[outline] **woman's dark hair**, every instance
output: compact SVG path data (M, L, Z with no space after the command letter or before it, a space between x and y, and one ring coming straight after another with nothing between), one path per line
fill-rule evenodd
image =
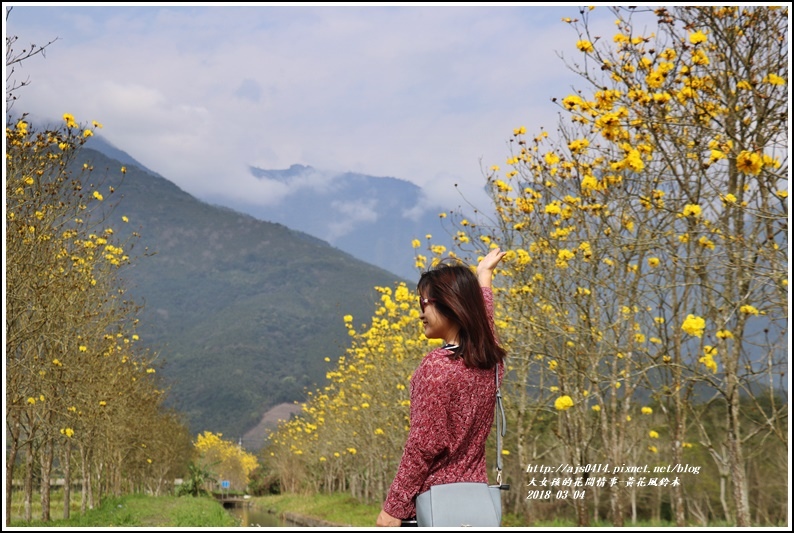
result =
M417 285L417 290L422 297L434 299L435 310L459 327L458 342L459 347L454 355L462 357L466 366L487 369L493 368L495 364L502 361L506 354L505 350L498 344L488 316L482 291L476 276L467 265L459 263L453 264L442 261L438 265L422 274Z

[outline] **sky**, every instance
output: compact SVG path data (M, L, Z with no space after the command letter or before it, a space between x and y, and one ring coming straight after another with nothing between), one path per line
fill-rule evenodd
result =
M102 123L99 135L192 195L205 200L273 205L285 200L290 193L283 185L255 179L247 168L284 169L297 163L330 173L347 171L403 179L421 187L425 195L420 209L445 209L460 203L460 194L477 205L485 201L483 172L494 165L505 166L513 130L523 125L531 135L557 127L558 100L587 85L565 65L583 56L575 47L579 35L562 17L581 18L578 6L511 3L367 4L270 3L178 4L138 3L95 5L7 2L14 9L3 21L4 36L18 36L17 48L53 42L44 53L18 64L13 76L30 84L18 91L15 111L29 113L31 120L50 125L60 124L63 113L71 113L80 124ZM612 38L615 18L606 7L598 7L587 14L598 34Z

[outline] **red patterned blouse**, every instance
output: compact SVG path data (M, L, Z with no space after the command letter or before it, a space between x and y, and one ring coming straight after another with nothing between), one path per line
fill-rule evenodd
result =
M426 354L410 380L410 429L398 470L383 506L384 511L395 518L406 519L415 517L415 497L434 485L455 482L488 482L485 453L485 444L494 419L496 386L494 369L467 368L461 358L450 358L450 350L438 348ZM493 328L493 295L489 286L482 288L489 319ZM504 369L500 364L500 381Z

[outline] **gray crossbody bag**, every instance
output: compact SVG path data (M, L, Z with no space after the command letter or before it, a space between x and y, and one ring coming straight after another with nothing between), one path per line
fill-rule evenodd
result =
M496 449L497 459L497 485L490 485L486 483L462 482L436 485L416 497L417 523L418 527L500 527L502 514L501 490L509 490L509 485L502 484L502 472L503 466L501 450L503 437L506 431L506 422L499 381L499 363L495 366L496 380L496 419L497 441Z

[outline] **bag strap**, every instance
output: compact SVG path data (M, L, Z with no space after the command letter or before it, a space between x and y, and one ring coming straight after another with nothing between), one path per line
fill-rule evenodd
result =
M502 460L502 438L504 437L506 430L506 419L501 394L499 378L499 365L498 362L495 366L496 386L496 409L497 407L496 418L497 442L496 446L497 462L497 482L501 487L502 483L503 458Z

